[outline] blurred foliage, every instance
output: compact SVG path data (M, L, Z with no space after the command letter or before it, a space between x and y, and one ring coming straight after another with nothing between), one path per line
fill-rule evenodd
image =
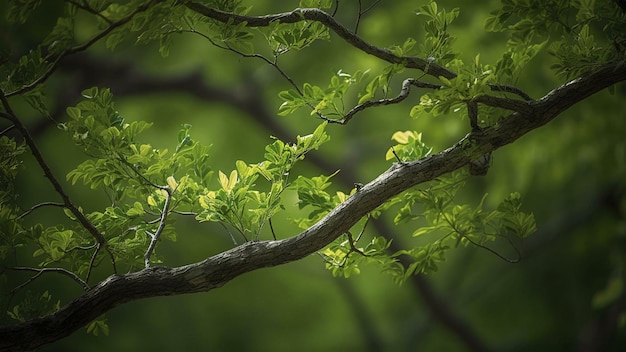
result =
M487 93L510 98L509 92L491 92L490 84L513 84L535 97L608 62L623 60L626 47L626 17L614 2L505 0L487 1L469 9L464 1L358 1L205 1L207 6L242 15L278 13L301 7L317 7L332 13L339 3L334 19L358 31L364 39L399 56L417 56L455 71L458 77L435 79L419 72L418 77L443 87L427 93L416 88L404 102L360 111L347 127L336 124L354 107L398 96L402 81L415 74L400 64L385 63L348 46L319 22L278 23L256 29L241 23L215 21L185 8L176 1L22 1L2 4L0 86L32 134L52 170L80 209L105 237L121 273L142 268L151 239L160 238L152 262L172 266L196 262L246 240L290 237L311 226L360 187L396 162L414 161L450 146L469 131L466 101ZM580 103L547 126L494 153L488 175L476 178L462 170L396 196L316 255L283 267L251 273L207 294L152 299L128 304L89 324L85 330L41 350L88 350L201 349L270 351L369 350L463 350L468 348L452 330L440 323L414 280L427 280L445 303L486 345L496 350L570 350L583 345L607 315L616 314L609 351L626 344L626 315L623 310L626 233L626 122L618 116L626 91L623 84ZM8 119L2 119L0 212L3 325L51 312L80 293L80 285L50 272L22 287L34 275L6 267L61 267L92 283L111 275L111 259L103 250L92 256L95 243L71 211L47 203L59 200ZM195 87L126 89L137 72L164 79L196 73L204 83L241 99L239 103L194 93ZM480 125L494 124L508 111L492 108L480 110ZM100 64L94 71L62 63L73 55ZM131 65L125 72L109 69L117 62ZM248 108L242 104L253 96L262 103ZM110 76L103 83L94 78L99 70ZM378 221L393 233L379 233ZM93 41L84 54L81 45Z

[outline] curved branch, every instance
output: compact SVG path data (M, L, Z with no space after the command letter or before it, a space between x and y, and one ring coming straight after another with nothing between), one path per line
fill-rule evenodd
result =
M339 205L317 223L297 236L277 241L249 242L196 263L175 268L153 267L121 276L114 274L53 314L16 325L0 327L0 350L32 349L64 337L116 306L142 298L209 291L222 286L239 275L262 268L275 266L301 259L321 249L347 231L363 217L390 198L409 188L465 166L476 157L513 142L529 132L544 125L574 104L612 85L626 80L626 66L623 61L606 65L597 71L572 81L550 92L533 104L535 109L532 115L515 112L504 118L497 124L470 133L453 146L441 152L419 160L402 164L397 163Z
M411 85L421 88L438 89L442 86L432 83L424 82L412 78L410 78L403 81L400 93L396 97L384 99L368 101L357 105L348 111L341 120L324 119L330 123L345 124L349 122L355 114L368 108L399 103L407 98L410 92Z
M42 207L46 206L59 207L65 207L65 203L51 202L43 202L34 205L23 213L17 217L17 219L21 219L27 216L35 210Z
M436 77L443 77L451 79L458 75L444 67L422 58L406 56L397 56L390 51L370 44L350 30L338 22L329 14L319 9L313 8L297 8L292 11L283 13L260 16L245 16L218 10L197 2L186 2L185 6L191 10L206 17L225 23L239 24L244 23L249 27L264 27L269 26L272 22L287 23L296 23L305 20L315 21L321 23L334 32L348 43L361 51L379 58L385 61L396 64L400 64L408 68L418 69L431 76Z

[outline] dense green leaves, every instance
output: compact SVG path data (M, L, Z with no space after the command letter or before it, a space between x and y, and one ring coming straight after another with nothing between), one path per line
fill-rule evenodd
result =
M265 151L265 160L257 164L247 164L241 160L236 162L237 169L231 171L228 175L219 171L219 178L220 190L205 190L200 196L199 201L201 206L204 210L198 214L196 218L201 221L215 221L230 225L247 240L253 235L254 239L258 239L264 227L279 210L283 209L282 198L283 192L291 186L290 179L290 173L296 163L302 159L310 151L318 148L330 138L324 130L326 122L317 127L312 134L304 136L298 136L295 144L288 144L278 140L266 146ZM269 191L262 191L255 187L255 182L260 175L269 183ZM300 183L296 180L293 187L299 187ZM312 189L315 185L309 185L308 189Z
M357 238L353 238L351 234L349 233L339 237L323 251L320 254L326 263L326 268L330 270L333 276L347 278L360 273L360 267L364 265L377 265L381 267L383 271L394 272L400 270L401 272L401 267L395 258L389 256L386 252L390 245L390 241L384 238L379 236L372 238L370 242L366 243L364 247L358 247L361 234ZM368 221L364 221L363 230Z
M279 97L284 101L279 108L279 115L283 116L291 114L302 107L309 106L312 110L310 115L319 114L332 119L340 119L345 116L346 104L344 101L344 97L351 86L361 81L367 73L359 71L351 74L339 70L336 74L331 77L330 85L325 89L308 83L304 83L301 90L293 90L283 91L279 93Z
M420 48L420 54L428 58L432 58L433 61L439 64L444 65L457 56L452 47L455 38L450 35L448 31L448 26L458 17L460 12L458 8L453 9L449 11L445 9L439 10L437 3L433 1L418 9L415 14L424 16L428 19L424 22L425 38Z
M550 50L557 62L552 67L557 73L567 78L571 78L595 69L603 64L624 59L624 45L626 41L626 14L620 10L615 1L604 1L600 2L584 0L570 2L555 0L550 1L506 0L502 7L485 20L485 29L492 31L507 31L511 36L509 43L511 50L504 55L503 60L512 60L506 56L512 56L515 49L525 52L522 57L512 61L519 65L526 61L525 57L532 56L536 49L544 45L550 37L559 39L553 41Z
M463 187L465 174L461 172L455 172L429 187L406 192L387 203L384 208L399 206L394 221L398 224L416 221L425 221L427 226L417 228L413 233L414 237L429 237L428 243L408 250L401 250L393 256L409 256L413 263L400 274L396 273L396 280L402 281L414 273L428 273L437 270L439 262L445 260L445 254L448 250L461 244L475 246L488 251L507 261L520 261L523 240L536 230L534 214L521 212L521 198L519 193L513 193L506 197L495 210L486 211L483 205L486 195L478 205L457 204L454 200L457 193ZM499 240L512 246L516 256L512 259L489 248L488 243Z

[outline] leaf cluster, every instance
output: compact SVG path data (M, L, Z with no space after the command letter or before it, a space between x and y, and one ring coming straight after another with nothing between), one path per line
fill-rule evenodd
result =
M350 278L351 276L360 274L360 267L364 265L377 265L384 271L391 272L401 270L401 266L395 258L388 255L387 251L392 242L381 236L375 236L363 247L357 247L359 239L353 239L349 233L339 237L319 254L325 262L326 268L331 271L333 276L338 277Z
M456 172L442 178L428 188L411 190L389 201L384 207L400 206L393 221L398 224L424 220L429 226L420 227L413 232L413 237L423 237L434 238L425 245L395 252L394 256L408 256L412 262L404 271L395 274L396 279L402 281L412 274L433 272L437 270L439 262L444 261L446 252L453 247L464 246L474 246L488 251L504 260L514 262L520 259L523 240L537 230L533 214L521 211L521 197L519 193L511 193L493 210L487 212L484 208L485 195L477 206L455 203L455 197L464 184L465 175L461 172ZM518 256L514 259L509 259L489 247L488 244L497 240L503 241L512 247Z
M545 1L523 0L505 0L502 7L485 20L485 28L491 31L510 32L509 49L502 58L502 64L509 68L513 65L520 66L549 40L553 41L550 47L550 52L557 61L551 66L557 74L569 79L592 71L607 63L623 60L626 47L626 15L614 1L603 1L585 0L569 1L557 0ZM514 55L517 50L522 55Z
M457 53L452 48L455 38L448 33L448 26L460 15L460 11L457 7L451 10L440 9L434 0L423 6L416 11L416 15L428 18L424 23L425 37L423 42L420 46L419 53L431 60L443 65L457 57Z
M291 187L298 188L300 184L297 179L292 186L290 179L290 174L295 164L304 158L307 153L318 148L330 139L325 131L326 123L321 123L313 133L305 136L298 136L296 143L290 144L277 140L265 147L264 161L256 164L247 164L240 160L236 162L236 169L231 171L228 175L220 171L219 176L220 190L205 190L199 197L200 206L204 209L195 217L200 221L212 221L227 224L236 229L247 241L251 234L257 241L265 225L279 211L284 208L281 197L284 191ZM261 191L254 187L260 175L269 185L269 191Z

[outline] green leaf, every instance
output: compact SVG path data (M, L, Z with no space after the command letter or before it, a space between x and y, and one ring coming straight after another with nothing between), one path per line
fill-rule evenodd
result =
M219 182L223 190L229 193L234 189L235 185L237 182L237 174L238 176L237 170L233 170L232 172L231 170L230 176L228 176L222 172L220 170L218 174L219 178Z
M144 215L145 211L144 212L143 205L139 202L134 202L133 205L133 207L128 210L127 209L126 215L128 215L130 217L140 216Z

